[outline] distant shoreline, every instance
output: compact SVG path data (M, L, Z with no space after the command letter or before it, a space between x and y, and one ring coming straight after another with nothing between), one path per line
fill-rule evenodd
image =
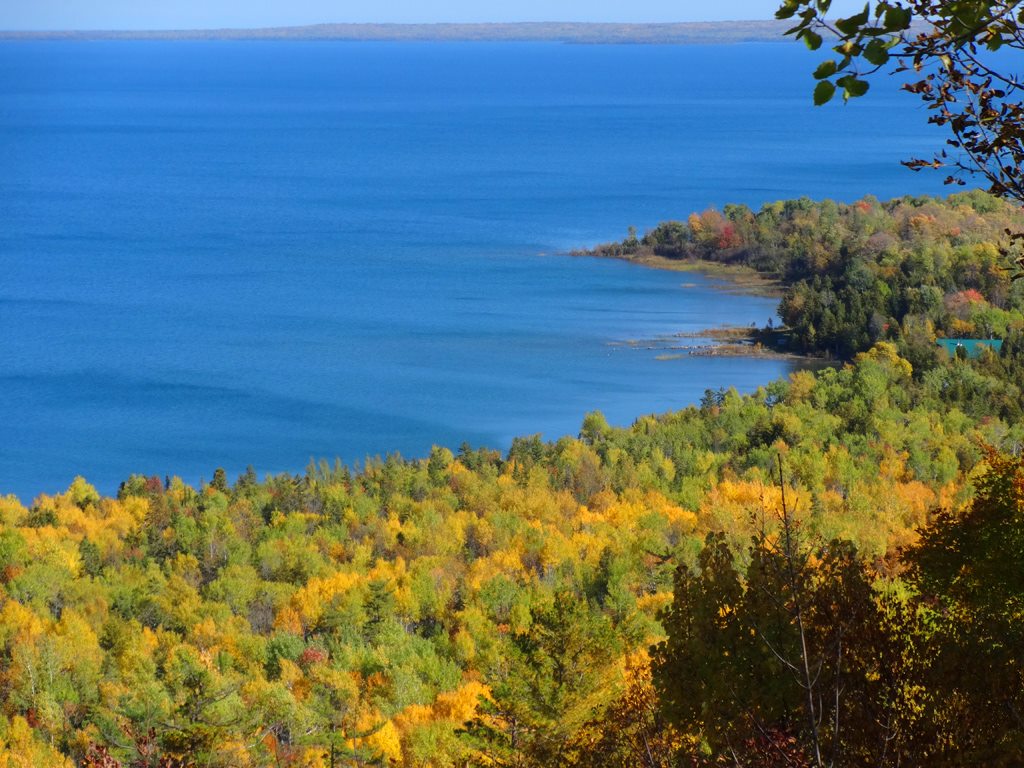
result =
M664 44L673 45L787 41L783 34L788 25L785 21L763 20L756 21L694 22L638 24L554 22L494 23L461 24L455 23L419 24L323 24L304 26L245 29L149 30L80 30L0 31L0 41L61 40L312 40L410 42L554 42L576 44Z

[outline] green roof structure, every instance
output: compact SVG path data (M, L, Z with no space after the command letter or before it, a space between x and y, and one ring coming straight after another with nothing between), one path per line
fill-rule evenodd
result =
M956 356L958 348L963 348L968 358L976 358L980 356L983 349L988 348L997 353L1000 351L1003 341L1000 339L973 339L940 338L935 341L952 357Z

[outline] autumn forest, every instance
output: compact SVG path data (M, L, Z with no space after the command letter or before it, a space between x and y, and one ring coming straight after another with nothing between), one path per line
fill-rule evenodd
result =
M506 453L466 444L413 460L394 455L353 466L319 461L298 474L228 477L221 469L196 488L174 477L132 476L107 498L80 477L61 495L0 499L0 767L171 768L397 766L910 766L1020 765L1024 749L1024 462L1024 286L1005 265L1005 229L1022 224L1019 212L1005 202L974 191L945 198L865 199L851 205L801 200L704 212L597 250L600 255L724 263L759 272L778 285L784 344L830 363L744 394L709 389L700 403L615 429L597 411L583 416L578 435L551 442L521 436ZM1001 339L1001 350L950 356L936 344L936 337Z

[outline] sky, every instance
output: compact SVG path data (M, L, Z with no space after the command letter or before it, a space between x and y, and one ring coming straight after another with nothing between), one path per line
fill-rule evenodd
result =
M243 28L349 22L421 23L440 22L582 21L591 22L656 22L767 19L773 16L779 0L509 0L485 3L475 0L0 0L0 29L13 30ZM840 15L859 10L864 0L836 0L832 10Z

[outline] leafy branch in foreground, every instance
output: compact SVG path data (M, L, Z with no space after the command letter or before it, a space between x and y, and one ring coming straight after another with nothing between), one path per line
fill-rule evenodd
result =
M895 73L914 73L915 77L902 88L919 96L930 112L929 122L948 129L953 135L947 141L953 152L941 151L929 159L916 158L903 162L909 169L944 168L950 172L945 182L963 185L967 176L981 175L988 183L992 193L1024 204L1024 84L1014 68L1020 65L1006 51L1024 52L1024 7L1019 0L922 0L869 2L859 14L833 20L827 17L832 0L785 0L775 15L781 19L795 18L798 23L785 33L803 41L812 50L819 50L826 37L836 38L831 50L838 55L821 63L815 71L814 102L819 105L829 102L840 90L845 100L862 96L870 89L866 78L892 63Z

